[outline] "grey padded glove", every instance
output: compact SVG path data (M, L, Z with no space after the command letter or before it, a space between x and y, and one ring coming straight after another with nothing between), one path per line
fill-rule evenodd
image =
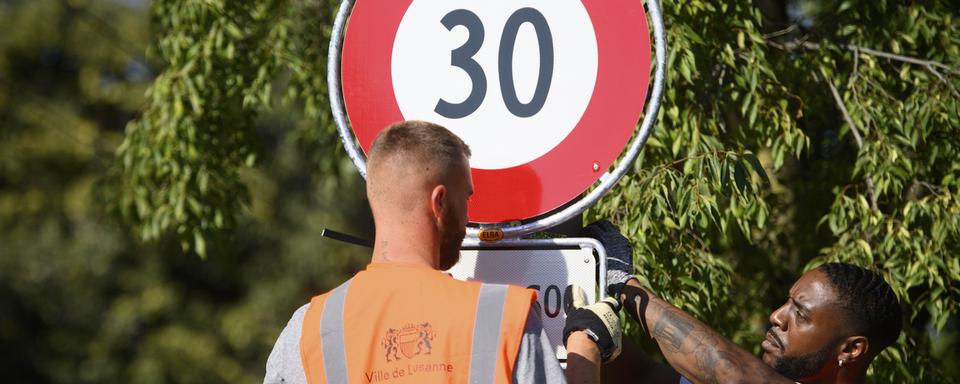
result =
M597 239L603 246L607 254L606 293L611 296L618 298L623 287L629 279L636 278L633 274L633 261L632 248L629 242L619 231L617 227L604 218L585 227L583 231L585 236Z

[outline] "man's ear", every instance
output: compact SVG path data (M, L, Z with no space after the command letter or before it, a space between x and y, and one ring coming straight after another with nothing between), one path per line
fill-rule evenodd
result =
M446 200L447 188L443 185L437 185L432 189L430 197L430 203L431 213L435 221L439 222L443 219L445 210L447 209L446 204Z
M842 348L838 356L838 360L843 361L845 365L857 362L866 358L869 351L869 340L863 336L852 336L845 339L842 344Z

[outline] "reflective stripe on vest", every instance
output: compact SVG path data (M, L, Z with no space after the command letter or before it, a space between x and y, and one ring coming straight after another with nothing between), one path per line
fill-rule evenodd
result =
M475 317L469 378L471 384L493 383L495 375L502 314L508 286L483 283L481 287L478 299Z
M320 336L324 359L324 368L328 384L348 384L344 336L344 324L343 319L345 298L351 279L347 281L332 291L327 299L321 316L320 331Z
M504 285L485 283L481 285L476 307L470 363L469 382L473 384L494 383L500 342L501 324L508 286ZM344 334L344 321L343 317L345 300L350 281L349 280L333 290L327 298L321 313L320 328L320 337L323 354L323 363L327 384L345 384L349 382L347 369Z

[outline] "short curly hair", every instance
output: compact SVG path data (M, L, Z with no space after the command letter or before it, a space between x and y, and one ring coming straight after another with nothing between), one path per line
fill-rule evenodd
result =
M866 337L880 348L874 349L877 353L897 340L902 329L902 311L898 300L892 289L879 274L858 266L846 263L827 263L816 268L825 274L837 292L838 298L848 320L853 327L853 331Z

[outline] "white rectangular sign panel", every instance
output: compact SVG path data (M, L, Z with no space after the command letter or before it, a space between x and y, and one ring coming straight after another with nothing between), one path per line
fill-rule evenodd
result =
M583 287L587 294L589 303L596 301L598 289L598 277L602 267L605 275L605 265L601 265L599 256L594 253L595 241L589 241L576 247L544 246L539 244L538 248L512 247L508 249L474 249L466 248L461 251L461 259L456 265L447 271L456 279L480 281L490 283L509 284L532 288L537 291L544 328L558 359L566 360L566 352L562 344L562 334L565 318L562 305L566 286L573 284Z

